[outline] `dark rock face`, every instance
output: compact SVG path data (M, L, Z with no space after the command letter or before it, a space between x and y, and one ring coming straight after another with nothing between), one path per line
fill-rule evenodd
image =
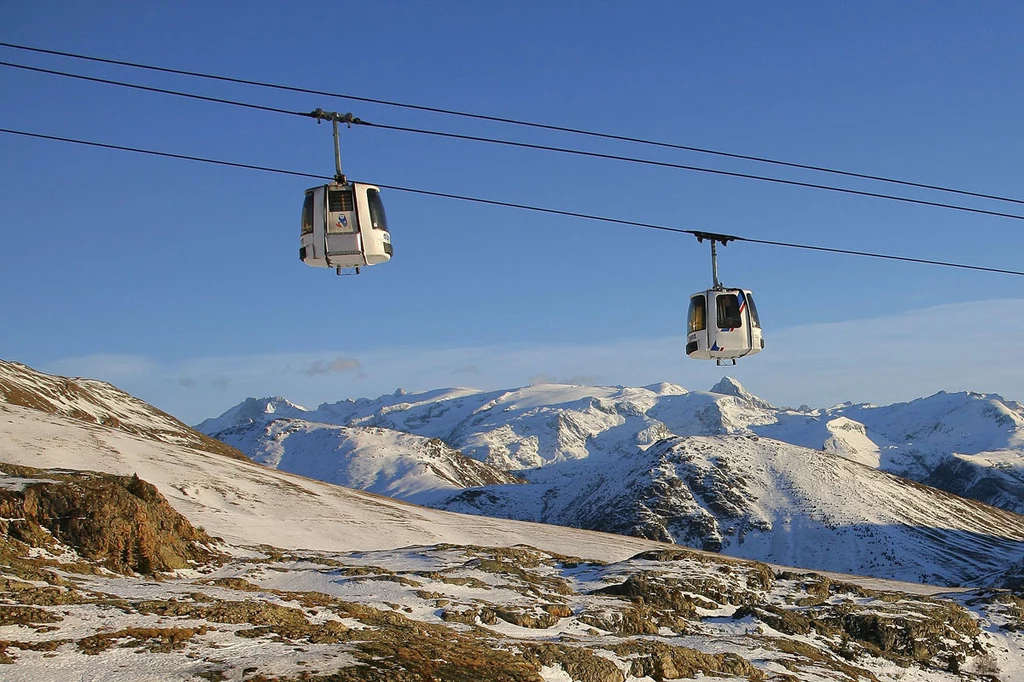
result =
M553 666L558 665L575 681L582 682L623 682L625 677L615 664L585 648L558 644L541 644L526 653L527 657L543 665Z
M173 509L154 486L138 478L83 472L69 473L0 464L0 471L16 480L0 489L0 525L7 541L17 541L32 547L53 548L60 543L75 550L82 557L96 561L114 572L152 574L217 560L220 555L212 549L213 539Z
M1024 492L1019 481L1008 472L996 468L954 457L946 459L920 482L963 497L977 500L993 506L1020 514L1024 513Z

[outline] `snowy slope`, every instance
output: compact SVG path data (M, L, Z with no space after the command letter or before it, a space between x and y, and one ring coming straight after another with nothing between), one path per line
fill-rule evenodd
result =
M255 423L261 424L276 418L305 418L310 410L280 397L267 397L263 398L249 398L227 411L219 417L206 420L196 428L204 433L213 433L223 431L236 426Z
M630 534L722 552L729 555L809 568L950 585L981 581L1024 557L1024 517L940 491L825 453L752 436L674 437L631 457L595 457L584 464L562 465L529 472L527 486L499 486L467 491L439 504L442 508Z
M864 446L879 448L882 454L881 468L916 478L925 474L939 461L955 453L969 455L1001 450L1024 450L1024 405L997 395L968 392L952 393L940 392L929 397L886 406L844 404L810 413L805 416L791 413L774 425L757 430L762 434L811 447L820 447L820 442L811 430L799 435L790 431L799 421L811 419L823 425L840 418L863 425L865 434L872 443Z
M425 501L444 507L511 518L626 533L790 565L950 584L977 581L1020 559L1020 518L918 488L831 454L840 451L862 457L874 432L839 411L864 413L883 425L896 422L892 415L867 406L842 406L814 414L779 410L750 395L732 380L714 387L723 393L688 392L670 383L638 389L547 385L487 393L458 388L413 396L398 393L375 401L347 401L310 410L281 400L248 401L225 416L219 425L233 421L236 444L268 465L401 498ZM49 377L12 363L3 363L6 394L38 408L92 423L105 422L130 434L205 447L202 438L146 404L100 382ZM1016 499L1013 476L1016 450L963 456L944 459L935 470L954 484ZM1015 440L1019 405L975 394L937 395L942 415L953 415L962 428L972 420L995 418L988 431L972 442L986 446ZM509 465L535 464L526 474L531 485L499 485L516 479L479 463L472 463L437 439L442 433L480 458ZM828 452L795 447L753 433L772 429L812 438L827 434ZM917 429L928 423L927 400L911 403ZM330 426L309 420L323 413L350 420L351 426ZM970 475L979 459L1004 477ZM201 484L194 496L183 482L178 488L182 499L212 494ZM180 482L196 479L182 472Z
M0 403L10 403L65 416L84 422L105 425L129 433L145 436L162 442L193 447L241 459L246 458L242 453L196 431L169 415L105 382L80 378L74 379L45 374L20 363L0 360Z
M344 427L314 423L299 419L276 419L268 423L253 422L233 427L218 434L219 439L246 452L259 464L336 484L400 498L420 504L444 497L467 487L522 482L515 476L463 455L436 438L427 438L380 427Z
M485 545L527 545L604 561L622 560L638 552L666 546L641 539L457 514L416 506L387 497L333 485L195 449L173 445L25 407L0 403L0 461L34 467L98 471L139 477L156 485L175 509L211 534L237 545L271 544L282 548L338 551L377 550L422 544L445 543Z
M853 460L1015 512L1024 513L1024 405L993 394L939 392L933 396L887 406L845 404L809 413L781 413L776 423L752 428L758 434L813 448L822 448Z
M0 573L0 594L8 617L0 625L0 656L8 678L26 682L74 679L113 679L129 682L210 680L471 680L475 682L666 682L678 679L945 682L967 679L1017 680L1024 669L1024 642L1014 595L995 592L950 593L924 597L922 587L895 583L867 586L679 549L661 548L606 565L528 547L437 544L384 550L319 552L222 546L231 554L218 562L154 576L118 575L91 568L71 547L23 548ZM69 571L71 561L87 570Z

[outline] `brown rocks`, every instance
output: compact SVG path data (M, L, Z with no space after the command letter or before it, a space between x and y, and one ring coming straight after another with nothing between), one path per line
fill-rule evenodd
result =
M0 464L0 471L21 479L22 485L0 488L0 518L0 528L6 537L34 547L53 547L56 541L73 549L82 557L95 560L114 572L153 574L217 560L221 556L211 547L213 540L204 531L197 529L171 507L155 487L135 476L127 477L87 472L65 473Z

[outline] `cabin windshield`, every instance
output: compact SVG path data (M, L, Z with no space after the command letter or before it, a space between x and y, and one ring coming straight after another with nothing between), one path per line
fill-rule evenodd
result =
M368 208L372 227L379 230L388 231L387 221L382 200L378 189L368 188L366 194Z
M688 315L688 333L703 331L706 327L706 302L704 293L691 298Z
M742 326L742 318L740 310L739 301L737 295L733 293L720 294L716 297L717 317L717 326L721 329L735 329Z
M759 315L752 295L748 292L745 297L749 310L751 325L756 328L760 328Z
M329 190L328 196L329 210L332 212L348 212L353 210L353 194L351 189Z
M328 209L331 214L327 227L327 233L349 233L357 231L358 227L354 217L350 220L349 214L353 213L354 207L353 191L350 187L343 189L333 189L328 191Z
M302 210L301 227L301 235L309 234L313 232L313 218L314 192L311 190L306 192L305 198Z

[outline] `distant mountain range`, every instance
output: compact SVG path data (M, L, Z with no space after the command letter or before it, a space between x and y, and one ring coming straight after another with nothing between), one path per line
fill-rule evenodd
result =
M450 389L337 402L310 410L280 398L250 399L196 428L239 449L265 465L455 511L622 533L718 551L729 555L818 569L945 584L984 582L1024 555L1024 406L996 395L947 393L889 406L841 404L827 409L778 408L747 392L738 382L727 377L705 393L666 383L639 388L541 385L496 392Z

